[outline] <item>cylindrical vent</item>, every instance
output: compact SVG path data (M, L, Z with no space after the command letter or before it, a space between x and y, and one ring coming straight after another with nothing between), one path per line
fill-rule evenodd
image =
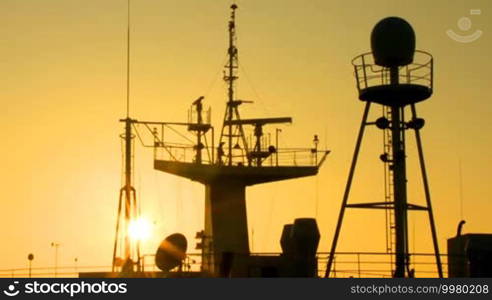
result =
M317 224L315 219L311 218L300 218L295 220L292 229L292 241L295 254L301 256L315 256L316 254L320 238L320 235Z
M293 253L292 240L292 230L293 224L285 224L283 228L283 229L280 241L281 247L283 254L291 254Z
M371 36L371 46L375 63L378 65L386 67L394 67L407 65L413 62L416 41L414 31L410 24L404 19L397 17L388 17L378 22L373 29Z

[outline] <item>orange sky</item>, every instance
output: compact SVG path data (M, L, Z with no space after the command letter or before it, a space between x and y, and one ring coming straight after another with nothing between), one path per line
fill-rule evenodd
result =
M329 251L363 106L357 97L350 59L369 50L369 34L375 23L384 16L397 15L407 19L417 32L417 48L431 52L435 58L435 92L433 98L417 106L420 116L427 120L422 133L441 249L445 252L445 240L454 234L460 218L459 163L462 168L465 232L491 232L489 184L492 123L488 119L492 113L490 74L492 63L487 56L492 51L491 1L370 1L345 1L241 0L237 14L239 57L241 66L238 93L242 99L252 99L256 103L243 110L243 116L291 115L295 123L282 129L280 146L311 146L312 135L316 133L332 152L318 177L248 188L249 227L255 232L250 245L254 251L278 251L282 226L297 217L317 217L322 237L319 251ZM2 0L0 4L0 85L2 157L0 227L2 242L0 269L26 266L27 253L34 252L36 266L51 266L54 262L53 240L60 243L60 265L71 265L77 256L81 265L110 265L121 167L120 135L122 127L118 120L125 112L126 1ZM227 25L230 1L161 1L139 0L132 4L131 113L136 119L175 121L185 120L190 102L202 94L213 108L213 122L218 129L222 118L226 92L221 77L227 42ZM155 222L153 237L143 245L144 253L153 253L162 238L176 231L185 233L194 249L194 233L203 227L203 187L196 183L153 171L151 150L137 148L136 185L144 214ZM370 127L364 142L351 198L353 202L381 200L383 167L378 158L382 150L381 132ZM367 211L348 211L339 246L340 251L371 250L384 250L384 219L382 213ZM409 200L414 203L424 203L413 136L409 135L408 155ZM420 252L431 251L426 215L413 212L410 220L411 248ZM444 32L450 28L460 33L456 21L468 15L474 23L470 31L481 29L484 36L472 43L464 44L451 40ZM469 16L470 9L481 9L482 15ZM378 118L378 108L370 118Z

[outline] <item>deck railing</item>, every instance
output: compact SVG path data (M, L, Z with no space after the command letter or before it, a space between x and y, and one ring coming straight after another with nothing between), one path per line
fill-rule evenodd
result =
M337 278L346 278L350 277L361 278L365 277L380 278L388 278L392 277L393 267L391 257L395 254L383 252L339 252L335 254L335 258L330 277ZM109 272L112 266L77 266L73 266L49 267L33 267L30 272L28 268L16 268L0 270L0 278L28 278L30 273L32 278L53 278L57 273L57 277L78 277L78 272ZM433 253L412 253L410 256L410 264L409 268L415 270L415 277L438 277L435 261L435 257ZM183 265L183 271L200 271L202 253L190 253L187 257ZM326 269L326 265L329 253L325 252L321 252L317 254L318 260L318 276L323 277ZM143 270L149 272L160 271L154 264L154 255L143 255ZM444 277L447 277L447 254L442 254ZM267 255L276 256L281 253L253 253L250 255Z
M262 160L262 166L317 166L320 162L327 151L307 148L280 148L282 149L277 149L268 156ZM159 145L154 148L154 159L159 160L174 161L179 162L192 163L196 161L196 151L194 146L187 144L167 143L164 145ZM211 164L218 163L218 159L212 154L217 152L216 149L212 149L211 147L205 147L202 151L202 164L210 165ZM234 165L239 165L248 166L248 158L245 152L239 149L235 149L233 155Z

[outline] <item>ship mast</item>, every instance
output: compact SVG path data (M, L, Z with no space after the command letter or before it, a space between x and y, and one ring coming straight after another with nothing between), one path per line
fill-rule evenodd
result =
M235 12L238 7L236 4L231 4L231 17L228 26L229 37L228 56L228 61L225 67L226 68L224 78L228 86L228 98L224 122L221 133L218 154L218 163L222 164L223 147L225 143L227 147L227 165L231 166L233 162L233 148L240 148L239 143L239 139L241 139L247 158L248 149L242 125L233 124L234 116L238 121L240 118L238 108L239 104L251 102L252 101L235 100L235 82L238 78L237 74L238 66L238 50L235 43L236 41L236 35ZM235 136L238 140L235 146L233 146L233 139ZM227 138L227 142L223 142L224 138Z
M137 220L139 215L137 203L136 191L132 184L133 172L133 142L134 136L132 130L133 123L137 121L130 118L130 0L126 1L128 6L127 27L127 45L126 62L127 66L126 78L126 118L119 121L125 123L125 132L120 136L123 140L124 146L124 186L120 189L119 198L118 212L116 224L116 232L113 251L112 271L115 272L119 264L122 272L131 272L135 271L134 266L136 266L137 271L141 271L140 250L140 240L132 240L129 233L129 229L131 222ZM118 263L118 246L120 238L123 239L123 251L120 263ZM119 226L123 225L122 231Z
M292 123L292 117L240 119L239 106L244 103L249 103L253 101L239 100L235 94L235 84L238 77L238 50L236 46L236 26L235 21L237 5L230 5L231 13L228 23L228 54L223 78L228 86L226 106L216 157L212 151L212 164L202 161L201 152L201 138L210 129L210 122L203 122L201 97L194 101L197 118L191 117L189 123L181 124L188 126L188 130L196 133L197 137L196 143L193 147L196 151L195 160L177 159L166 148L169 158L155 157L154 168L163 172L190 179L205 185L204 224L203 230L197 235L201 240L200 247L202 251L202 268L203 274L218 276L247 277L249 272L250 253L246 198L246 187L254 185L316 175L320 167L329 151L325 151L323 158L319 162L311 160L306 164L298 164L295 158L296 151L292 151L293 162L289 159L273 165L273 156L278 154L277 146L267 145L270 141L265 138L263 129L265 125ZM243 128L252 129L254 136L248 148ZM304 150L313 157L317 154L317 148ZM214 132L212 127L212 141L214 138ZM271 165L265 166L269 160ZM160 147L165 147L163 141Z
M237 5L234 4L230 6L232 10L231 15L231 19L229 23L229 44L228 53L229 57L228 70L228 74L225 79L228 83L228 102L227 106L228 112L228 120L232 122L233 113L234 91L234 81L238 78L235 73L238 63L238 56L237 49L235 45L235 10L237 9ZM228 125L228 132L229 133L228 140L228 164L231 165L232 161L232 125Z

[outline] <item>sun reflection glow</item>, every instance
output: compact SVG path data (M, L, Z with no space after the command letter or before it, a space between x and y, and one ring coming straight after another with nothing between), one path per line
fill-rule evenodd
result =
M135 220L133 220L129 223L128 228L128 232L129 236L132 240L136 240L141 241L149 239L151 235L151 224L149 220L141 217Z

